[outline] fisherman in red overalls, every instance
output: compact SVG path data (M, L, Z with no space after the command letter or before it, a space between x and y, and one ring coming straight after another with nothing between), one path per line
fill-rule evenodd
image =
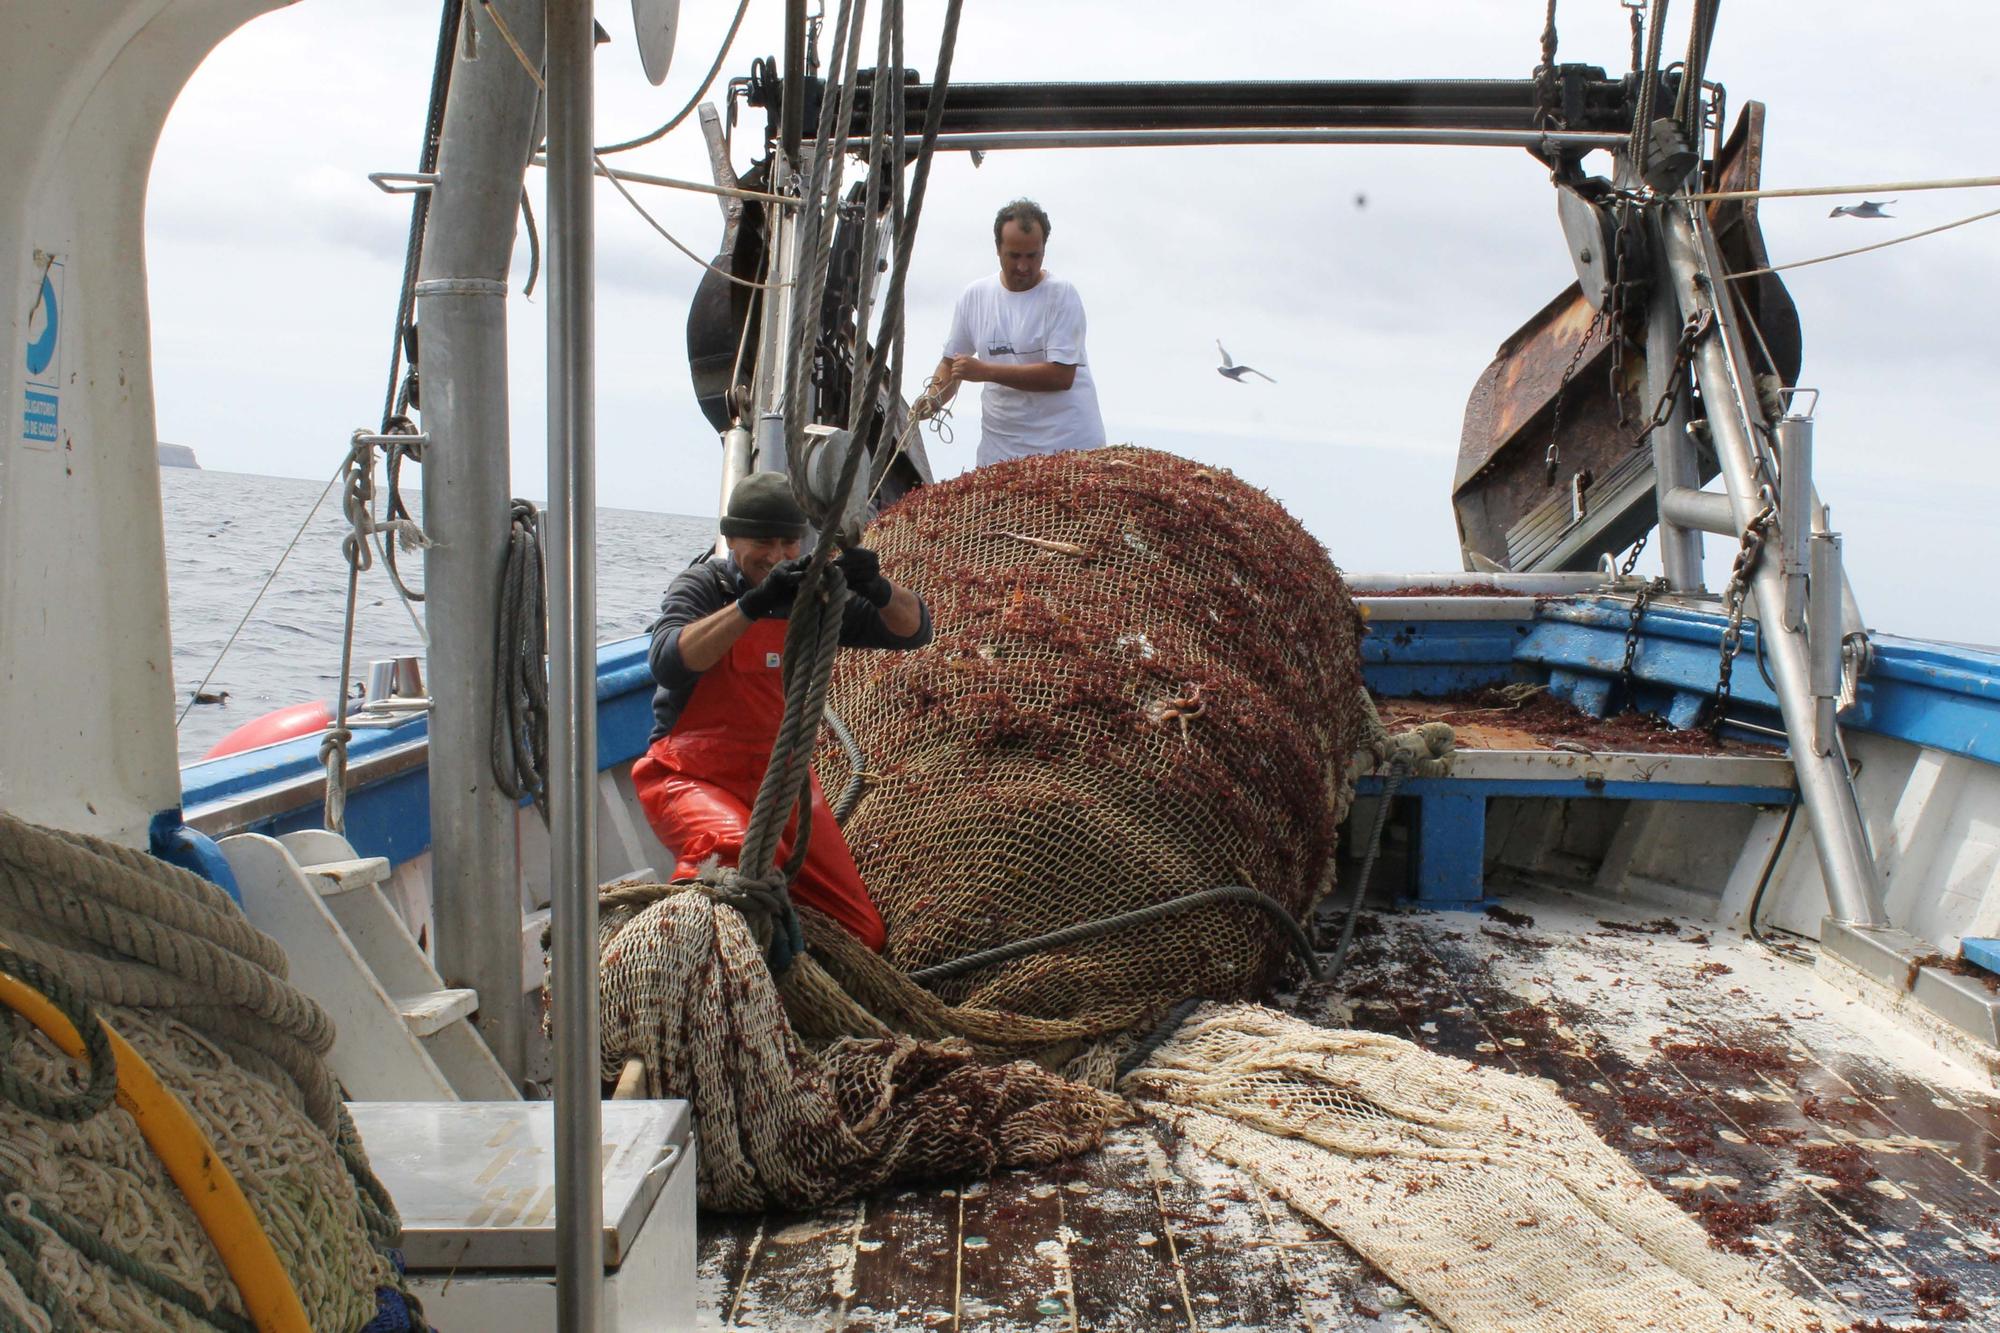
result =
M637 793L653 830L678 859L674 878L693 878L710 856L734 866L784 711L782 656L787 616L806 568L799 549L809 524L782 473L751 473L734 487L719 527L730 554L724 559L702 559L673 579L651 631L650 665L657 684L651 745L632 770ZM812 818L807 858L791 890L794 900L828 914L877 952L885 942L884 927L815 776L811 779ZM873 550L851 547L838 560L851 590L840 640L843 646L908 649L929 643L933 627L923 600L883 576ZM779 843L779 864L790 854L796 816Z

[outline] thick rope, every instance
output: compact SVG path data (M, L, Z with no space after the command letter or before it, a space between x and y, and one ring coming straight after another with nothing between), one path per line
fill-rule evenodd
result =
M129 863L141 854L77 835L58 836L0 812L0 923L9 926L15 950L62 974L77 991L97 1002L147 1008L172 1007L180 1017L231 1045L251 1047L281 1066L293 1081L308 1113L329 1136L337 1130L338 1089L321 1058L332 1046L333 1025L320 1007L283 980L283 951L240 917L231 922L186 890L190 879L220 893L198 877L155 860L143 870Z
M117 1067L107 1032L87 1002L75 994L58 976L18 953L0 948L0 970L39 991L70 1023L84 1043L89 1077L84 1091L70 1096L48 1090L21 1073L4 1052L0 1052L0 1096L34 1115L64 1123L73 1123L94 1117L113 1101L117 1090Z
M502 577L494 656L492 767L498 786L511 799L530 797L546 814L546 776L548 761L548 720L546 579L540 536L541 514L530 501L515 499L512 503L509 545Z
M812 808L805 796L810 778L809 762L823 716L849 593L843 573L830 563L838 535L830 519L845 512L859 472L863 450L848 450L830 502L823 508L803 495L821 533L789 616L783 653L786 708L746 831L737 867L714 867L702 877L722 902L770 918L769 962L775 972L784 972L804 946L804 934L787 892L810 847ZM802 248L815 257L815 275L801 307L795 307L793 389L797 389L816 330L830 262L831 224L837 208L841 154L831 149L833 107L828 97L822 103L810 201L825 197L825 210L805 209ZM834 50L845 53L839 110L841 134L851 122L863 0L844 0L836 19ZM947 15L937 86L947 77L960 6L955 0ZM776 865L776 844L796 810L797 820L792 856L783 868ZM787 407L788 432L795 446L804 429L803 404L795 399ZM908 235L899 237L896 278L905 276L911 244ZM900 307L900 285L892 280L890 309ZM919 204L928 157L918 175ZM913 206L908 226L913 234L918 210ZM891 24L897 15L886 9L881 22ZM926 151L935 143L927 125ZM877 361L876 372L886 371L886 361ZM931 110L941 114L941 97Z

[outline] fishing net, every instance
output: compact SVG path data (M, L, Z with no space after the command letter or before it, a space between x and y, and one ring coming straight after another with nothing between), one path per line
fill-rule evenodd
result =
M700 1128L698 1194L703 1207L729 1211L810 1207L873 1191L891 1182L1052 1163L1097 1145L1105 1128L1129 1117L1120 1098L1063 1079L1030 1062L983 1065L963 1043L920 1041L882 1026L877 1038L842 1037L812 1050L795 1035L759 944L740 913L685 885L624 887L609 897L601 919L604 1077L613 1080L629 1055L644 1054L647 1095L688 1097ZM795 989L816 969L802 958L786 976ZM814 934L845 933L815 914Z
M399 1224L371 1172L322 1058L334 1035L324 1012L284 980L285 957L215 885L126 847L40 828L0 813L0 946L55 977L124 1037L189 1111L240 1187L289 1276L314 1329L377 1328L378 1290L400 1284L384 1250L397 1240ZM72 1099L84 1090L87 1071L6 1006L0 1010L0 1324L33 1329L248 1329L241 1296L192 1210L123 1104L108 1104L74 1123L51 1118L41 1093Z
M1759 1274L1748 1260L1716 1250L1698 1223L1650 1186L1622 1156L1602 1143L1550 1086L1433 1054L1392 1035L1323 1029L1260 1006L1204 1006L1123 1085L1142 1109L1168 1122L1205 1150L1241 1168L1331 1229L1454 1330L1508 1330L1512 1333L1597 1333L1604 1329L1824 1331L1839 1324Z
M891 1181L1048 1163L1091 1147L1128 1112L1108 1093L1120 1045L1187 996L1251 994L1281 967L1291 934L1271 914L1300 917L1329 885L1351 761L1374 723L1359 676L1360 617L1325 552L1273 500L1225 473L1145 450L1121 448L1012 462L921 491L884 516L869 535L890 575L930 601L936 641L917 653L843 655L830 695L865 755L870 795L846 833L890 932L881 957L814 912L801 910L811 951L773 983L757 930L692 886L623 886L604 897L601 935L604 1075L639 1057L652 1095L689 1096L702 1127L701 1202L711 1208L801 1207L862 1193ZM1223 885L1248 886L1269 902L1208 905L926 987L908 971ZM838 754L822 755L829 788L855 777Z
M1324 548L1270 497L1224 471L1145 449L1120 447L1018 460L920 490L884 515L868 534L887 572L930 602L936 639L921 653L843 655L828 698L865 755L867 796L844 830L889 933L884 960L909 973L1015 941L1224 885L1248 885L1296 919L1332 886L1337 829L1351 793L1345 778L1370 721L1360 670L1361 617ZM1232 900L936 982L935 993L957 1008L1065 1020L1102 1035L1144 1026L1183 998L1251 995L1282 966L1289 936L1253 904ZM829 746L819 760L828 791L851 777L842 752Z

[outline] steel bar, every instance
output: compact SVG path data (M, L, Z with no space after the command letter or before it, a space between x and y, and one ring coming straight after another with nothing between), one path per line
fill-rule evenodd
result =
M1785 630L1778 615L1760 621L1760 636L1774 680L1828 895L1830 912L1837 920L1864 927L1886 926L1877 873L1838 736L1826 755L1817 752L1805 636ZM1716 300L1716 284L1722 269L1706 217L1698 205L1669 204L1663 219L1667 258L1684 319L1710 310L1716 324L1697 344L1694 360L1713 438L1739 529L1746 529L1765 503L1765 485L1750 428L1748 387L1738 376L1732 341L1739 341L1732 309ZM1759 608L1777 608L1783 604L1783 574L1776 559L1760 560L1753 577Z
M750 431L739 424L722 433L723 459L717 513L719 519L726 511L728 500L736 484L751 471L753 443ZM726 540L718 535L715 546L715 553L718 558L727 554Z
M1416 127L1538 129L1539 92L1533 80L1418 80L1202 81L1140 81L1036 83L951 83L941 125L942 134L1036 130L1143 130L1394 125ZM1570 129L1628 132L1633 115L1625 83L1593 67L1560 66L1560 93ZM932 85L910 84L902 101L907 125L920 125L930 104ZM848 128L851 136L865 134L866 116L858 113ZM872 82L874 70L862 71L863 83Z
M1795 414L1782 417L1774 426L1778 456L1780 481L1779 491L1780 559L1785 578L1785 596L1782 609L1786 629L1797 630L1805 623L1809 542L1814 530L1812 475L1813 419Z
M596 1333L604 1270L601 1169L596 843L597 753L595 676L594 457L594 284L592 0L548 0L548 443L550 643L550 770L548 780L553 940L558 1321L562 1333Z
M451 80L416 292L416 313L422 331L423 423L431 439L422 456L423 522L433 542L424 555L429 678L439 686L429 718L435 963L447 986L472 988L480 998L474 1024L502 1067L517 1083L526 1075L529 1022L519 944L522 912L516 802L501 790L493 772L494 654L499 614L494 582L506 559L510 530L507 287L526 158L535 132L539 93L528 70L512 58L466 60L461 43ZM544 43L542 0L493 0L530 59L540 59Z
M1660 510L1663 526L1670 523L1681 529L1713 533L1734 538L1740 536L1741 529L1737 525L1730 497L1725 494L1701 490L1686 486L1677 486L1663 492L1660 497Z
M1096 130L940 134L935 147L940 151L984 152L1033 149L1288 145L1397 145L1517 148L1578 153L1594 149L1616 150L1626 142L1626 135L1608 133L1498 129L1447 129L1387 126L1294 129ZM847 139L846 150L862 154L871 146L867 137Z
M623 182L643 184L717 196L726 199L752 200L794 208L797 201L788 197L731 186L705 183L604 166L601 162L595 167L595 174ZM530 161L534 167L547 167L546 154L537 154Z
M1809 542L1809 602L1806 619L1810 656L1809 687L1814 699L1814 731L1816 748L1820 754L1830 753L1837 742L1837 701L1842 691L1841 537L1834 533L1813 533Z
M803 131L807 12L805 0L785 0L784 19L785 46L780 115L780 146L783 164L797 164Z

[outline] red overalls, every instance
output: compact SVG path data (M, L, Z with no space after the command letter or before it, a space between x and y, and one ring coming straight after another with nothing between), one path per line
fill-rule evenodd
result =
M678 859L674 878L693 878L710 855L729 865L737 864L750 815L784 712L781 656L787 621L771 618L753 623L722 660L702 674L672 731L635 762L632 773L638 796L653 830ZM791 890L794 900L832 916L870 948L879 952L885 941L885 925L866 893L861 876L814 774L811 779L812 821L807 857ZM777 861L782 866L796 833L796 812L780 842Z

